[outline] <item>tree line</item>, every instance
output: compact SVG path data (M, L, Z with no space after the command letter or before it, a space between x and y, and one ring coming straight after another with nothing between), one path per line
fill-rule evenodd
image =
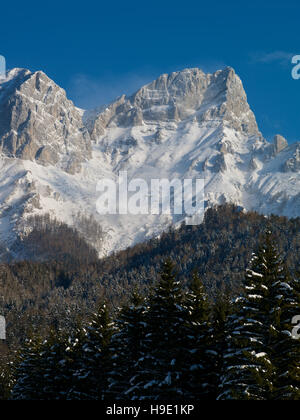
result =
M280 254L270 232L267 232L256 253L251 255L250 267L244 272L244 281L238 297L232 298L221 290L212 301L209 296L201 278L197 272L192 273L187 285L182 282L170 258L163 263L159 277L145 295L133 290L130 301L114 313L106 302L102 302L88 323L79 321L71 335L58 328L52 329L47 338L35 333L26 342L18 353L14 362L4 366L1 375L4 398L43 400L61 399L66 400L194 400L300 400L300 341L294 332L292 320L300 314L300 280L298 275L289 271Z
M230 204L207 210L202 224L198 226L182 226L178 229L170 229L159 237L99 260L94 249L83 240L78 232L47 217L37 218L30 222L33 230L17 247L24 247L23 260L0 264L0 314L5 316L7 321L7 343L10 352L16 351L33 329L39 330L42 338L46 338L49 328L58 328L68 331L75 329L79 318L86 319L94 312L101 301L105 300L114 310L128 301L135 287L143 294L147 294L149 289L158 281L162 262L170 257L176 265L178 279L186 288L195 269L200 276L210 300L215 300L220 292L235 296L241 292L244 279L244 273L248 265L252 250L256 248L258 239L269 226L274 235L277 247L293 275L298 268L300 252L300 218L290 219L273 215L268 217L252 212L245 213ZM86 220L81 230L97 232L92 221ZM0 359L3 352L0 345Z

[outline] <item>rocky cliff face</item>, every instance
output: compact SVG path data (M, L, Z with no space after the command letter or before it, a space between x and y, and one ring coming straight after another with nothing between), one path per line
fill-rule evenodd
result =
M288 143L286 139L282 136L280 135L276 135L274 138L274 152L276 155L286 148L287 146L288 148Z
M292 156L285 161L284 166L284 171L287 172L291 172L298 173L299 175L300 169L300 144L296 144L294 148L291 148L294 152Z
M81 115L72 102L68 100L64 90L59 87L42 72L31 73L30 71L15 69L9 73L7 79L0 84L0 149L5 155L22 159L36 161L44 165L55 165L72 174L80 171L81 163L91 158L91 146L90 137L87 130L83 125Z
M96 187L98 181L104 178L116 179L120 171L126 170L129 178L141 178L150 185L151 179L164 178L202 178L205 182L205 206L226 203L233 203L248 210L256 210L265 214L273 213L293 217L300 216L300 143L290 144L278 134L272 143L267 142L259 131L254 114L251 110L241 80L230 67L212 74L205 74L199 69L189 69L161 76L129 97L123 96L107 107L87 112L80 111L67 98L65 92L43 73L15 69L0 84L0 240L10 250L14 250L14 242L31 228L26 221L30 215L49 213L53 217L77 228L98 250L101 256L159 234L171 224L181 223L184 218L171 215L98 215L96 211L97 192ZM97 238L90 234L89 224L83 219L93 217L93 232L97 222L103 229L105 237Z
M143 87L131 97L122 97L111 105L94 120L89 122L89 128L92 136L95 140L104 133L105 128L117 126L122 127L132 127L154 122L180 122L193 117L199 122L220 120L228 122L233 128L247 135L260 135L255 118L248 104L246 95L241 81L231 67L213 74L205 74L199 69L188 69L178 72L163 75L153 82Z

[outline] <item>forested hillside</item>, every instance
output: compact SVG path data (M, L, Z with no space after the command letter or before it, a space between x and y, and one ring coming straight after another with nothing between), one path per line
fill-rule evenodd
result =
M277 250L270 231L266 231L264 239L252 257L248 268L244 274L244 280L239 297L234 299L219 293L214 303L209 299L200 277L195 273L190 276L187 287L179 280L169 259L164 262L158 280L145 296L132 292L130 301L112 315L105 301L99 304L98 308L88 321L79 322L73 331L64 331L51 328L44 340L38 331L30 335L12 362L0 369L0 398L20 400L111 400L115 402L127 400L173 401L254 400L300 400L300 363L299 328L294 328L294 319L298 316L300 303L300 287L299 278L289 272Z
M42 233L37 229L30 235L30 250L41 250L40 256L43 261L27 261L0 265L0 312L6 316L8 324L8 346L18 346L30 331L38 329L43 335L50 326L70 329L81 318L86 318L103 298L107 299L113 310L121 303L126 302L134 287L142 293L157 280L162 261L170 257L175 264L179 279L185 285L191 273L195 270L199 273L210 298L214 298L218 291L226 291L231 294L239 293L252 252L267 228L272 231L279 251L285 260L292 273L299 267L300 245L300 218L289 220L284 217L272 216L267 218L256 213L244 213L234 206L223 206L208 210L203 224L199 226L183 226L179 229L166 232L159 238L126 250L102 260L97 260L93 249L82 240L77 232L62 225L58 226L43 228Z

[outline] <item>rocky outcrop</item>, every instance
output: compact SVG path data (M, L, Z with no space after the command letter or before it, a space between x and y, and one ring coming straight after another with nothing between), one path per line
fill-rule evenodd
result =
M274 144L274 154L276 155L279 153L287 147L288 147L288 143L287 141L284 137L280 135L276 135L274 138L273 142Z
M142 88L130 97L123 96L100 113L94 114L94 118L89 118L87 124L88 128L93 140L97 140L104 132L105 128L115 126L124 127L139 126L151 122L178 122L191 118L195 118L201 123L212 121L222 121L237 130L247 135L261 136L254 116L247 102L247 97L240 79L231 67L213 74L207 74L196 68L162 75L156 80Z
M35 160L44 165L58 165L67 172L74 173L80 170L81 163L91 157L91 143L89 134L82 122L81 114L71 101L67 99L65 91L57 85L42 72L31 73L27 70L15 69L9 73L7 79L0 83L0 150L8 156L28 160Z
M98 215L95 208L98 196L97 182L102 179L118 179L120 171L127 171L129 179L143 180L150 186L153 179L204 179L205 206L232 203L249 210L295 217L299 217L300 181L300 142L287 146L286 140L278 135L271 144L263 138L258 128L240 79L230 67L212 74L206 74L198 69L189 69L161 76L130 97L122 96L110 105L86 112L77 109L66 97L65 92L41 72L33 73L26 70L17 70L10 72L7 79L0 83L0 194L0 235L8 250L26 228L27 216L49 213L53 218L78 228L103 256L110 252L126 248L136 243L159 235L173 223L178 224L186 217L178 215ZM94 217L105 233L104 240L92 223L88 229L81 229L75 217L78 213ZM194 202L193 191L188 199Z
M212 168L212 171L217 172L225 172L227 168L225 154L223 153L221 153L217 155L214 160L214 164Z
M284 164L284 171L287 172L300 172L300 144L297 144L296 147L293 157L289 158Z

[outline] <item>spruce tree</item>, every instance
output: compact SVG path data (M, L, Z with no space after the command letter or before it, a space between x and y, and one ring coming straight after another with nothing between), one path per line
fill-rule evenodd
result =
M111 339L113 334L114 328L106 303L99 306L99 310L93 316L91 321L86 329L86 335L82 345L79 358L76 362L78 366L77 370L74 375L75 379L72 394L77 395L77 399L90 400L103 400L108 386L108 376L111 364Z
M195 398L200 400L215 399L214 384L216 382L214 369L216 354L214 350L213 335L212 326L210 320L210 307L206 293L202 282L198 275L194 272L189 292L186 297L186 307L187 311L185 339L186 341L186 350L189 355L185 368L184 383L187 390L187 397L190 399Z
M273 285L282 280L283 272L282 263L272 242L270 233L266 233L266 239L256 255L252 255L251 268L247 270L244 295L236 299L233 306L233 315L229 317L228 328L229 332L228 341L228 348L224 358L224 366L225 370L222 381L219 399L269 400L273 398L276 374L276 367L273 362L274 358L274 341L277 333L276 326L276 318L277 304L274 300L273 291Z
M135 291L132 296L130 303L121 309L116 320L116 331L113 336L112 341L112 364L109 376L109 387L106 397L113 399L128 399L132 391L130 383L132 376L136 369L136 365L142 356L142 343L146 335L145 324L145 320L147 309L146 300Z
M27 339L17 356L17 359L15 363L15 384L12 393L12 399L17 400L40 400L43 396L43 378L42 374L44 361L41 355L42 351L43 341L39 335L33 335L31 338Z
M0 400L6 400L10 399L12 390L15 384L15 355L13 351L13 354L3 354L5 355L0 354Z
M300 339L293 335L293 327L292 322L294 318L300 315L300 293L299 280L295 278L294 280L287 270L282 281L275 282L273 286L273 293L276 309L274 313L276 317L276 333L273 344L274 350L274 356L273 361L276 367L276 377L275 384L274 399L281 400L300 400Z
M131 380L131 391L128 395L133 399L174 400L185 397L185 393L183 379L183 369L186 364L187 353L185 349L184 321L185 317L184 301L184 297L181 284L176 278L174 271L174 266L169 259L163 265L160 278L149 300L149 310L147 314L145 325L147 332L142 343L142 355L136 366L136 370Z
M42 375L43 381L42 394L41 399L46 400L66 400L67 398L71 381L71 374L69 366L70 364L70 359L67 351L66 351L68 343L67 338L61 331L51 330L48 339L44 341L40 355L43 362L40 374Z
M79 385L80 381L80 377L79 373L83 366L82 359L82 349L86 341L86 329L82 323L77 322L77 324L68 339L68 344L66 350L66 356L68 361L67 366L69 373L69 382L68 393L66 397L67 400L80 400L82 396L80 391L80 387Z
M227 327L228 329L228 319L232 312L232 308L231 301L227 292L218 292L215 298L212 311L212 335L213 345L212 345L214 360L214 365L212 369L212 391L214 395L214 399L217 399L219 392L219 387L224 370L224 355L226 351L227 347L226 338L228 334Z

